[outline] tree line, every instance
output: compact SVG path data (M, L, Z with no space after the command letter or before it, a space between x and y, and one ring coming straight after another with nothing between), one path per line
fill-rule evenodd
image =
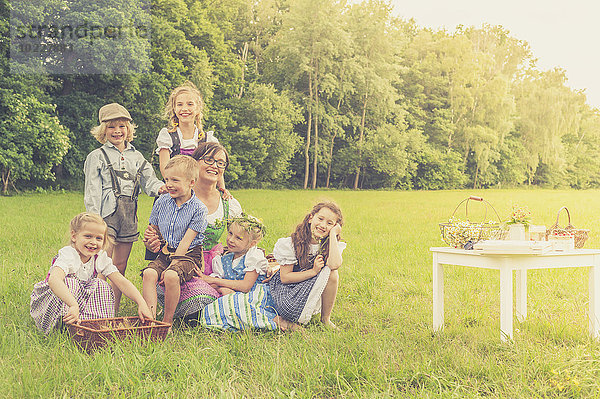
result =
M206 105L204 123L231 152L231 164L226 174L227 187L354 188L432 189L502 187L520 185L586 188L600 185L600 127L598 111L587 104L585 93L568 87L564 69L541 71L527 43L514 37L502 26L459 27L453 32L419 27L414 21L396 17L388 1L371 0L356 4L335 0L154 0L145 5L138 0L109 1L99 9L74 1L48 0L43 4L27 4L18 9L6 0L1 0L0 164L3 192L20 188L43 187L78 188L83 182L82 166L86 155L99 145L88 131L97 124L97 109L109 102L120 102L130 111L138 128L133 145L151 160L156 136L165 123L160 114L170 90L189 79L202 91ZM147 24L149 35L133 35L126 40L114 41L115 30L103 32L107 37L83 37L74 42L80 56L57 50L19 71L14 69L18 35L28 31L14 29L15 20L35 21L40 36L55 50L58 35L50 29L60 21L85 22L85 27L105 26L108 17L113 25Z

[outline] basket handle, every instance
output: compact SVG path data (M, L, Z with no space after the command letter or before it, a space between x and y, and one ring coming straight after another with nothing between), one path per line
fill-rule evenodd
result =
M556 221L555 226L558 227L559 225L559 220L560 214L563 209L566 211L568 218L568 222L567 226L570 226L571 224L570 212L566 206L564 206L560 208L558 212Z
M461 201L456 207L451 216L453 218L455 214L458 209L462 204L466 202L465 207L465 216L468 221L468 201L471 200L480 202L484 203L485 207L485 211L483 219L485 220L487 216L488 206L494 211L499 222L501 221L501 220L497 212L493 206L487 201L482 197L472 195L467 198Z

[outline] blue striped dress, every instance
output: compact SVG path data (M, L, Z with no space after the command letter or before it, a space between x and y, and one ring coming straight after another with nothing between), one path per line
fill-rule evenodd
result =
M223 278L243 280L247 271L254 270L260 273L255 284L248 293L237 292L222 296L215 301L209 304L202 310L199 321L200 325L208 328L221 330L238 331L249 329L277 330L277 326L273 319L277 316L268 284L261 283L265 277L265 272L267 264L266 258L262 255L262 259L257 260L257 251L250 251L234 265L233 258L234 253L229 253L220 258L223 271Z

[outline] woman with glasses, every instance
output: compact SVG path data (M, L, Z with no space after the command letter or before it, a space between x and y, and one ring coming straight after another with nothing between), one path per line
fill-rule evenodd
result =
M199 171L199 176L194 187L194 193L206 206L208 210L208 226L204 234L205 238L203 245L204 251L204 274L208 275L212 273L212 260L215 255L221 255L223 248L219 241L222 235L226 230L226 224L219 222L232 217L239 217L242 213L242 207L235 198L223 199L217 185L222 178L229 163L229 158L226 150L221 144L214 142L206 142L199 144L191 156L198 161ZM180 300L175 312L174 318L185 318L191 322L198 319L199 312L208 304L220 296L210 285L200 278L194 278L181 286ZM157 251L160 245L159 239L146 232L145 237L147 247ZM159 286L157 292L159 304L164 305L164 287Z

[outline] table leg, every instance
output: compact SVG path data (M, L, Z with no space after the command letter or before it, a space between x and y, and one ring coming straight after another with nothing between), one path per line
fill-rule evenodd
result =
M444 274L443 265L438 263L436 252L433 255L433 330L438 331L443 328L444 320Z
M518 321L520 322L524 321L527 317L527 269L517 269L516 272L516 285L515 289L516 305L516 316Z
M596 255L594 257L594 266L590 267L589 276L589 327L591 336L596 339L600 338L600 261L600 256Z
M500 268L500 318L501 340L505 341L513 339L513 292L512 269L506 260L504 260Z

